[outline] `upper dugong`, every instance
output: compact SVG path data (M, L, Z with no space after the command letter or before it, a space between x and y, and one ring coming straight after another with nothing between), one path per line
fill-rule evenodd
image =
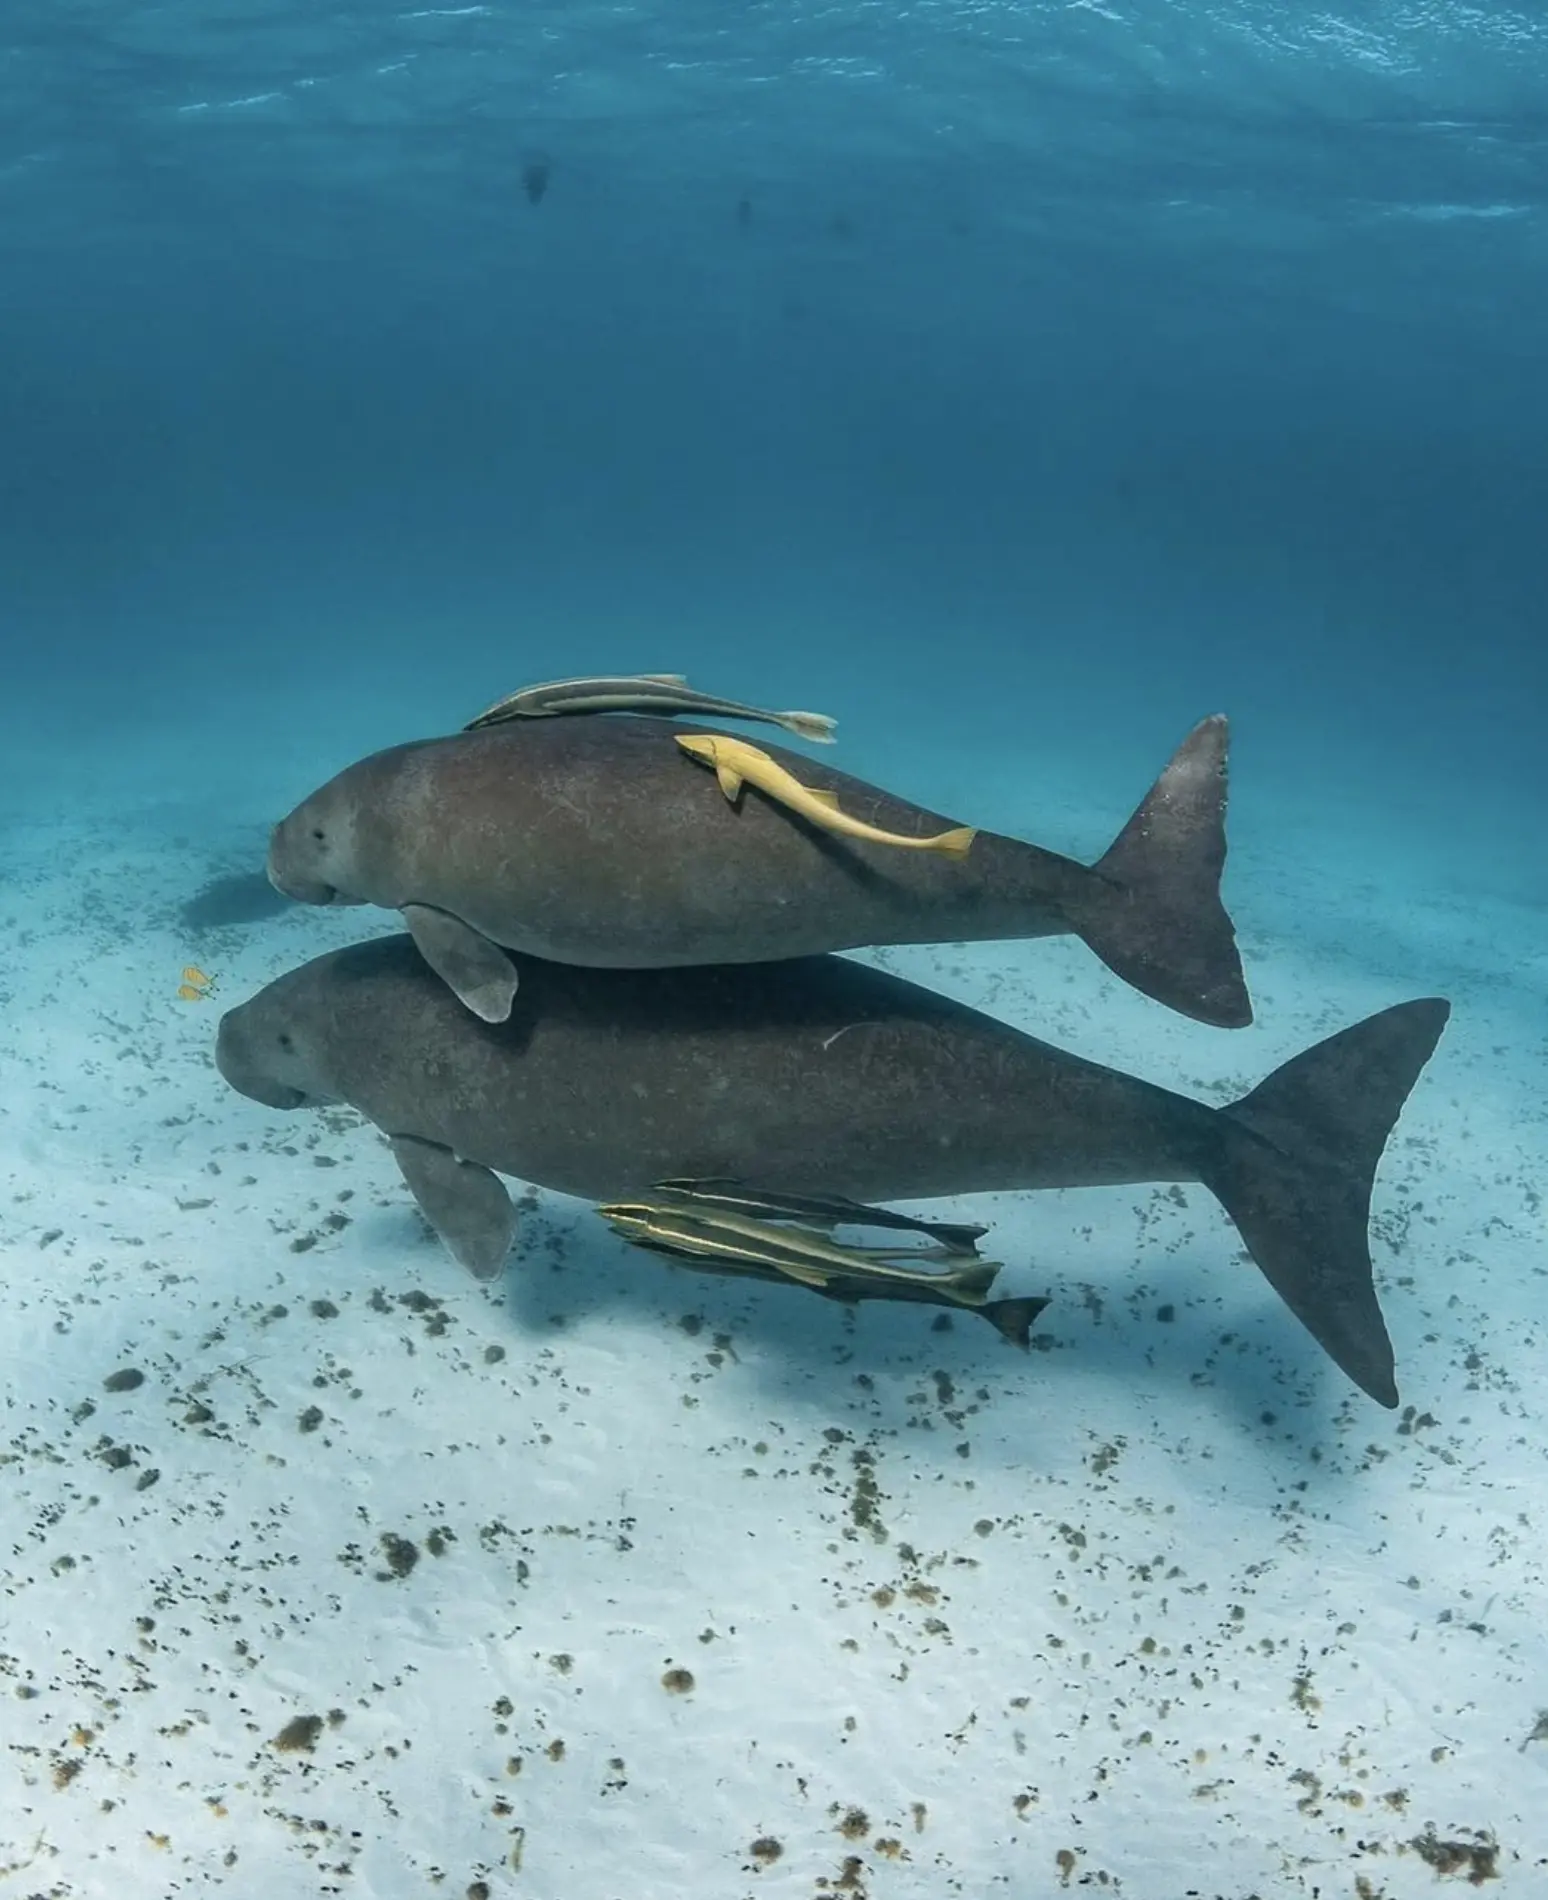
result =
M598 971L520 958L520 986L507 1023L486 1025L462 1008L401 935L327 954L280 978L221 1019L215 1060L230 1085L274 1109L346 1101L384 1131L418 1203L457 1258L483 1276L499 1270L515 1218L499 1173L598 1201L637 1197L665 1178L733 1179L766 1191L886 1202L986 1190L1200 1180L1219 1198L1270 1282L1350 1378L1386 1407L1397 1404L1393 1357L1374 1290L1367 1228L1373 1177L1387 1137L1450 1012L1444 1000L1413 1001L1381 1012L1298 1055L1222 1111L1057 1049L930 991L841 957L693 970Z
M530 720L387 749L350 766L297 807L273 832L267 869L278 890L307 903L366 902L400 910L423 955L477 1016L504 1020L517 982L512 950L580 966L638 968L759 962L869 945L1029 937L1076 932L1115 973L1145 993L1200 1021L1231 1028L1251 1021L1251 1006L1219 883L1225 852L1227 722L1210 717L1192 730L1107 853L1092 868L1026 843L982 831L963 861L831 835L752 787L733 807L678 744L679 733L704 731L643 716ZM921 838L954 823L816 761L772 746L768 754L808 787L836 794L844 812L883 831Z

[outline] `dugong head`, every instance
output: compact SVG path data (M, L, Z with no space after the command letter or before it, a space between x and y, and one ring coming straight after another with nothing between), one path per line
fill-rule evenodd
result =
M354 889L358 801L353 767L314 792L272 830L266 870L271 884L284 896L308 904L351 904L365 901Z
M326 1022L313 1020L316 1013L308 1009L307 987L296 980L306 975L305 968L270 984L253 998L227 1012L219 1023L215 1056L217 1069L226 1082L240 1093L268 1107L284 1110L329 1104L340 1099L329 1086L325 1038Z

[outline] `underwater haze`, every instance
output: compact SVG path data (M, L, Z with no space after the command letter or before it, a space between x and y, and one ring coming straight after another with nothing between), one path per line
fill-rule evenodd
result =
M1548 14L1491 0L954 0L285 6L281 0L2 0L0 23L0 1084L0 1891L50 1900L256 1894L690 1900L838 1893L888 1900L1098 1889L1138 1900L1406 1900L1485 1880L1524 1900L1548 1890L1548 1507L1544 1502L1548 1003ZM836 715L841 768L959 819L1095 859L1196 719L1231 717L1230 904L1257 1012L1250 1030L1205 1029L1129 991L1073 940L884 950L871 958L1068 1049L1221 1105L1318 1038L1398 1001L1444 995L1455 1014L1386 1151L1371 1233L1404 1406L1382 1411L1318 1354L1198 1187L958 1196L935 1212L988 1223L1017 1293L1052 1296L1030 1354L961 1317L701 1277L626 1250L579 1200L528 1192L505 1280L473 1281L426 1232L374 1131L344 1113L286 1117L227 1090L211 1063L217 1014L308 956L396 926L390 913L287 906L261 882L268 827L352 759L461 725L504 692L567 675L668 670L733 699Z

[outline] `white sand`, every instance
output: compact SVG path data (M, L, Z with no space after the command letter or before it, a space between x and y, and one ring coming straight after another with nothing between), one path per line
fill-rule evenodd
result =
M379 1138L351 1116L274 1115L224 1089L209 1060L218 1005L379 920L302 911L195 939L175 912L213 863L258 846L207 788L175 810L160 792L97 798L91 822L9 815L0 855L0 1238L7 1288L0 1465L0 1895L514 1895L550 1900L705 1900L830 1893L904 1900L1086 1888L1144 1899L1425 1895L1466 1884L1466 1866L1442 1879L1416 1841L1497 1845L1498 1893L1548 1892L1548 1647L1543 1406L1544 977L1540 914L1446 894L1418 863L1369 876L1342 815L1322 835L1237 831L1230 888L1261 1022L1235 1036L1197 1028L1126 992L1075 942L887 955L884 961L1083 1052L1222 1101L1311 1039L1405 995L1448 993L1458 1010L1390 1145L1376 1194L1375 1251L1406 1410L1388 1415L1352 1389L1272 1296L1203 1189L983 1197L936 1208L990 1219L1009 1289L1054 1295L1026 1357L971 1319L872 1304L852 1315L800 1293L693 1276L628 1251L582 1205L539 1195L504 1283L481 1290L424 1230ZM1048 844L1100 837L1157 758L1070 828L1039 799L1022 827ZM240 806L243 825L310 787L290 758ZM186 961L217 977L217 1002L188 1006L173 995Z

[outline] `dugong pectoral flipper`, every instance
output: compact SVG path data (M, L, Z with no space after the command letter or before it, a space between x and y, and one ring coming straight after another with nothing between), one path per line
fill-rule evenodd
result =
M420 954L467 1007L484 1022L499 1023L508 1020L518 982L516 966L504 950L450 912L412 902L401 907L401 914Z
M482 1281L494 1278L504 1265L514 1234L517 1217L508 1193L497 1175L476 1163L460 1160L448 1147L413 1135L391 1137L391 1150L420 1209L455 1259Z

